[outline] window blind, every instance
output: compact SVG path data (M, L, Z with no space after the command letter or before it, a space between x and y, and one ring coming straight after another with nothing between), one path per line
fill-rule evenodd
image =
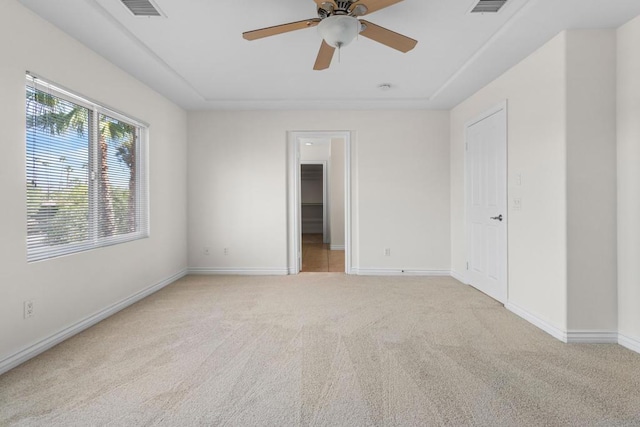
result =
M149 232L146 168L146 127L137 121L33 76L27 74L26 97L26 178L27 208L27 261L36 261L147 237Z

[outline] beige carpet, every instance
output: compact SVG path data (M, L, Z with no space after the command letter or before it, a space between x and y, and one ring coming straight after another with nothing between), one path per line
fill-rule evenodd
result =
M152 425L279 426L311 425L318 426L450 425L459 426L640 426L640 355L615 345L565 345L510 313L484 295L449 278L412 278L350 277L339 274L308 273L289 277L187 277L0 377L0 425L82 426L97 425L122 426Z

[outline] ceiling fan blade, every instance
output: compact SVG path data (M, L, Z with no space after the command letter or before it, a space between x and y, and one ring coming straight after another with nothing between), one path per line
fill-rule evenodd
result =
M303 29L315 26L320 22L320 18L313 18L311 19L294 22L265 28L246 32L243 33L243 37L247 40L254 40L284 33Z
M359 21L367 27L359 34L361 35L404 53L408 52L414 48L418 42L415 40L401 34L397 33L364 20Z
M335 48L329 45L323 40L320 48L313 70L323 70L329 68L334 54Z
M367 10L363 15L367 15L400 2L404 0L362 0L354 2L352 9L360 5L366 6Z

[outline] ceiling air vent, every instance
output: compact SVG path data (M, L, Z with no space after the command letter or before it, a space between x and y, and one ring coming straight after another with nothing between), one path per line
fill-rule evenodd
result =
M496 13L503 7L507 0L479 0L478 2L471 11L471 13Z
M141 17L159 17L163 16L157 7L149 0L120 0L134 16Z

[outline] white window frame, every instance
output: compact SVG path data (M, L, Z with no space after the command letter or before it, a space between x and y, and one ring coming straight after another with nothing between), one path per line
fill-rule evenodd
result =
M32 247L27 242L27 262L35 262L81 252L149 237L150 229L148 174L148 131L149 125L137 119L82 96L27 71L25 91L30 87L40 91L45 91L54 96L90 110L90 122L87 127L89 135L89 148L87 161L90 166L87 179L89 212L88 217L88 237L86 241L56 245ZM136 130L136 184L136 231L104 237L99 237L98 226L98 213L99 205L96 200L98 192L99 180L96 173L99 169L98 122L100 114L134 126ZM25 177L27 174L27 166L25 162Z

